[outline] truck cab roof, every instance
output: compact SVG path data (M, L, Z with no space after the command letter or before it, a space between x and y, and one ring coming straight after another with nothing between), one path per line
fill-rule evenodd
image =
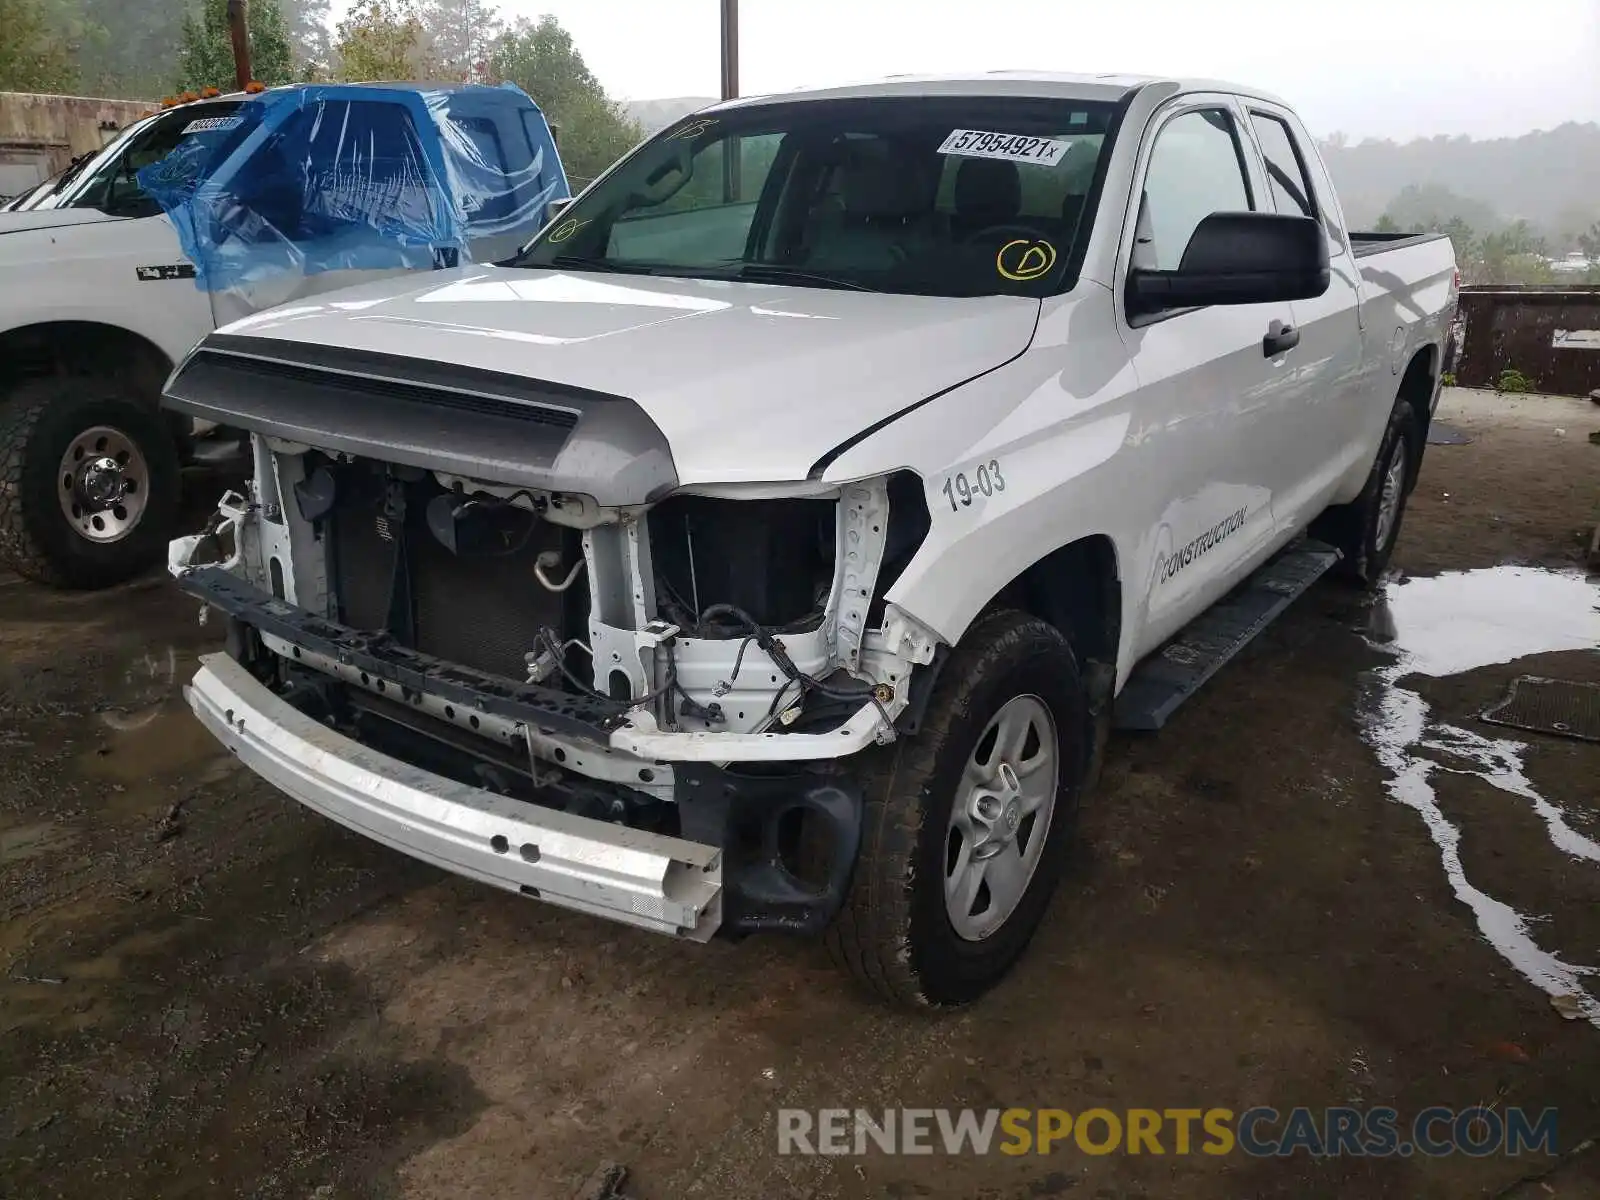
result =
M701 110L707 113L778 101L860 99L909 95L928 96L1019 96L1089 101L1114 101L1147 88L1156 88L1170 95L1191 92L1217 92L1254 98L1278 104L1285 102L1272 93L1235 83L1199 77L1156 76L1119 73L1088 74L1016 69L1004 69L977 73L935 74L899 74L837 86L797 89L790 92L730 100Z

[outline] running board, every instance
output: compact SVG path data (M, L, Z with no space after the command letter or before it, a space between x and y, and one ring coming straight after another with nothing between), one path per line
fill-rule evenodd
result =
M1135 669L1116 700L1113 725L1120 729L1152 731L1161 729L1175 710L1339 560L1338 550L1308 538L1292 544L1262 566L1243 583L1196 618L1160 650L1143 661Z

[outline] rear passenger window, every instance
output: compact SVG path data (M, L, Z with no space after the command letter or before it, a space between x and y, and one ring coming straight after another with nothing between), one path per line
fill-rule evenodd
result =
M1270 189L1278 214L1311 217L1316 217L1315 197L1305 165L1288 127L1282 120L1264 113L1253 112L1250 117L1265 159Z
M1248 211L1254 208L1237 129L1231 115L1223 109L1201 109L1181 114L1168 122L1159 130L1149 161L1139 217L1133 263L1137 269L1176 271L1195 228L1211 213Z

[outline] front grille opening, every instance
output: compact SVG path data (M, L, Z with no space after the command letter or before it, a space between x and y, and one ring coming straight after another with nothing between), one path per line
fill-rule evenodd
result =
M527 509L447 490L426 473L362 460L336 464L326 460L318 464L333 476L334 500L322 521L328 541L337 620L366 632L388 632L399 644L445 660L521 682L527 678L527 655L538 650L541 629L547 628L564 640L587 627L587 589L581 585L553 594L538 581L534 569L541 553L558 553L565 571L583 556L579 532L549 523ZM471 521L481 514L496 514L480 531L450 550L428 526L428 505L440 496L477 502Z

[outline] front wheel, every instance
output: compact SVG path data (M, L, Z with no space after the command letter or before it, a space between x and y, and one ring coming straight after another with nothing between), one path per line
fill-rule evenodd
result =
M849 894L827 937L835 958L870 989L888 1001L911 1006L954 1006L974 1000L999 981L1020 957L1038 926L1065 866L1072 839L1085 754L1086 702L1072 650L1054 627L1020 613L1003 611L974 625L945 665L936 684L920 734L882 749L866 771L866 804L862 847Z
M95 589L117 583L161 561L177 515L180 481L179 464L173 439L155 411L115 380L103 377L57 376L25 382L0 403L0 560L27 578L58 586Z

